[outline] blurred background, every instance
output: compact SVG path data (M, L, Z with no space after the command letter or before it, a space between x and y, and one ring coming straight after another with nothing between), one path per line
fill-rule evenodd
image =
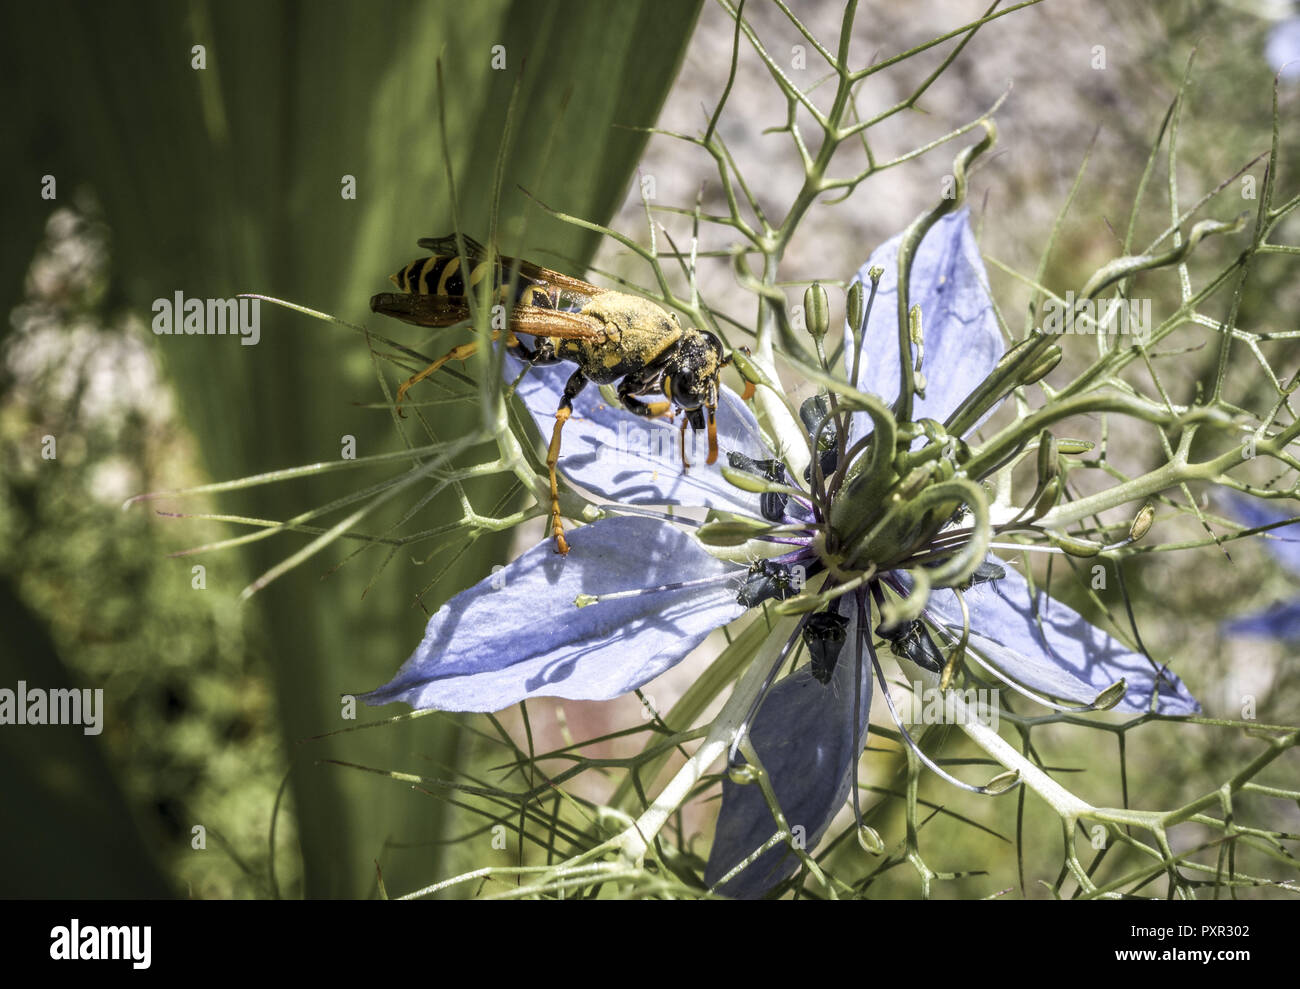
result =
M483 238L512 91L517 91L501 189L500 248L579 274L588 261L644 285L650 275L607 241L550 218L528 197L648 241L640 191L653 176L656 203L723 209L710 159L643 127L698 133L726 83L734 22L719 4L690 2L156 3L108 7L86 3L6 4L0 16L0 71L6 97L5 231L0 257L0 684L105 689L105 730L6 726L0 729L1 896L364 897L376 895L376 860L390 889L411 890L476 861L446 838L476 824L422 791L324 760L445 777L490 759L457 719L429 718L347 734L339 696L385 682L418 641L427 613L538 537L531 531L392 558L335 546L240 604L240 589L307 541L290 535L193 558L170 555L244 530L161 514L215 512L284 519L357 489L356 476L325 475L228 494L121 505L129 496L338 458L346 436L363 456L400 448L364 340L346 330L263 304L257 346L229 337L154 335L152 300L262 292L360 323L388 274L418 255L415 240L453 229L439 128L439 62L459 223ZM1178 179L1184 208L1269 147L1272 33L1295 10L1268 2L1047 3L987 25L915 109L873 135L880 158L913 149L982 113L1011 86L994 155L976 172L970 199L985 253L1030 274L1089 146L1093 157L1046 275L1051 288L1077 287L1116 250L1141 170L1195 49L1195 65L1181 124ZM1224 639L1220 619L1298 593L1261 547L1240 544L1208 569L1209 551L1143 560L1127 580L1151 652L1171 658L1208 710L1236 717L1244 695L1259 697L1261 721L1294 722L1300 685L1286 642ZM783 279L845 281L880 242L935 202L959 142L868 181L843 204L815 207L787 255ZM721 133L762 201L781 211L803 176L786 137L763 132L785 122L786 104L745 43ZM1172 806L1185 783L1220 781L1255 750L1240 733L1190 728L1144 735L1130 762L1130 784L1148 806ZM883 59L980 16L982 3L861 3L854 38L855 63ZM1296 329L1300 281L1280 258L1249 284L1238 321L1247 329ZM641 715L637 699L544 706L533 712L539 734L591 736ZM963 824L946 836L949 866L1015 867L1008 842ZM935 66L943 49L872 78L863 112L904 98ZM768 51L784 53L805 42L774 3L745 7ZM701 281L710 303L739 316L754 310L724 262ZM1048 756L1078 768L1114 768L1089 732L1075 732ZM839 34L838 3L789 5L825 45ZM1024 316L1025 288L992 268L995 294L1014 328ZM702 655L649 687L660 710L699 672ZM983 801L964 810L1004 836L1014 828L1014 804ZM1298 139L1283 109L1281 190L1292 195ZM475 410L443 405L435 424L443 439L467 430ZM988 876L968 876L939 888L942 896L989 896ZM872 895L914 895L914 878L896 869ZM509 488L495 481L472 492L484 511L509 500ZM1151 237L1168 223L1168 204L1157 198L1139 230ZM427 525L460 512L454 495L421 510ZM1193 354L1170 380L1194 381L1204 368ZM1027 860L1052 876L1055 847ZM1209 213L1226 220L1253 201ZM822 72L809 52L806 86ZM375 326L416 346L426 339Z

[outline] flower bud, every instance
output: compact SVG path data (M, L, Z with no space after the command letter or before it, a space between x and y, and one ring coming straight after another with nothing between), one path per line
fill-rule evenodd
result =
M1058 477L1060 473L1060 463L1057 442L1053 434L1045 428L1040 435L1039 440L1037 460L1037 476L1040 484L1044 484Z
M1142 507L1135 517L1130 528L1129 539L1135 541L1142 539L1147 533L1153 524L1155 512L1154 506L1149 503Z
M1066 438L1061 438L1057 440L1058 452L1064 455L1076 455L1090 452L1096 445L1092 442L1087 440Z
M915 351L914 371L919 375L923 366L924 346L924 339L922 313L920 305L916 303L909 312L909 337ZM917 389L918 393L922 391L923 386L918 384Z
M1036 520L1049 512L1056 504L1060 497L1062 490L1062 482L1060 476L1054 476L1043 484L1041 493L1035 502L1031 515L1031 520Z
M806 290L804 296L805 317L808 331L813 338L820 342L825 336L829 328L829 303L827 291L815 280Z
M764 493L769 491L774 487L773 482L764 477L743 470L739 470L728 466L724 466L720 468L723 476L733 485L745 491L753 493Z
M761 384L774 387L768 377L743 349L734 349L731 353L732 362L746 382L754 384Z
M996 795L1006 792L1019 783L1021 778L1018 770L1010 770L996 776L984 785L984 790L990 795Z
M738 785L748 785L754 783L756 778L753 768L747 764L735 765L728 770L728 776L731 781Z
M864 312L863 287L861 281L855 281L849 288L846 304L846 309L849 328L852 334L856 335L862 332Z
M756 520L743 520L737 519L707 522L696 530L697 539L705 545L726 547L743 545L767 529Z
M1021 385L1030 385L1040 380L1057 367L1063 357L1063 350L1058 344L1052 343L1029 370L1025 372L1021 380Z
M1088 558L1096 556L1104 548L1101 543L1047 530L1047 536L1051 543L1070 555L1082 558Z
M885 845L879 833L868 825L862 824L857 829L857 836L859 843L864 850L873 855L882 855L885 850Z
M1092 706L1098 710L1108 710L1120 702L1126 694L1126 680L1122 678L1103 691L1094 699Z

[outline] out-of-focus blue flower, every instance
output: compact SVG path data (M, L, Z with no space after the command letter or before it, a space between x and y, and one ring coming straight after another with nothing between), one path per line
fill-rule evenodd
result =
M705 636L766 599L788 597L824 568L814 539L832 507L809 498L744 492L722 477L721 463L793 484L798 480L768 447L752 414L734 393L724 387L717 415L720 463L709 467L698 454L683 471L674 427L635 416L588 388L577 398L558 467L573 484L610 501L613 515L572 531L568 557L558 557L546 540L488 579L453 598L429 621L423 641L389 684L361 697L372 705L401 700L417 708L492 712L536 695L605 700L640 686L682 660ZM911 592L908 564L903 563L803 620L791 644L816 626L843 643L832 666L806 664L767 690L748 732L787 820L813 849L846 801L865 742L872 691L873 621L885 588L904 598ZM1014 570L965 592L971 632L969 649L993 675L1031 691L1085 707L1122 678L1127 688L1119 710L1188 714L1200 708L1178 679L1094 628L1075 612L1030 587ZM910 297L924 312L926 394L915 403L913 417L944 421L1003 356L1003 342L986 290L986 275L964 210L941 219L927 234L914 257ZM858 388L892 400L899 383L896 294L898 237L879 247L860 274L879 264L885 271L863 333ZM694 506L747 516L784 530L767 538L776 556L743 564L718 558L698 541L686 520L618 514L618 506ZM775 822L759 788L727 780L705 881L716 884L776 833ZM782 843L717 888L730 896L759 897L792 873L798 861ZM544 436L549 433L567 373L564 367L536 367L519 384L519 394ZM965 625L954 591L940 588L931 594L922 618L948 642L960 636ZM867 413L854 413L845 448L872 430Z
M1290 508L1283 507L1284 502L1237 495L1227 499L1227 507L1231 514L1247 528L1280 526L1263 536L1269 549L1282 566L1294 577L1300 578L1300 530L1278 523L1295 522L1300 508L1289 502ZM1221 626L1225 634L1236 636L1255 636L1300 642L1300 596L1290 600L1279 602L1263 610L1226 621Z
M1266 45L1266 57L1273 70L1279 73L1281 78L1288 81L1300 79L1300 15L1280 21L1270 31Z

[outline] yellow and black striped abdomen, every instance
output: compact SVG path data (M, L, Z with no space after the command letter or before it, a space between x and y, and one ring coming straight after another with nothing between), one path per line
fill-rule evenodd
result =
M455 300L463 299L466 293L466 281L460 256L428 256L412 262L389 277L399 290L415 294L443 296ZM561 306L561 294L559 290L542 282L521 275L517 278L512 304L554 309ZM468 287L475 291L491 269L494 297L504 302L503 271L501 264L490 265L486 262L472 262L469 268Z
M460 256L427 256L411 262L389 278L400 290L418 294L464 297L466 286ZM484 261L470 266L470 286L475 288L487 274L489 267Z

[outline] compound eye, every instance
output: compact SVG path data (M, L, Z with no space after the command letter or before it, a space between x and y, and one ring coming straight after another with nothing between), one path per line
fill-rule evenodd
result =
M665 378L665 392L669 398L682 408L689 410L699 408L703 400L702 396L696 394L694 376L683 374L676 374Z

